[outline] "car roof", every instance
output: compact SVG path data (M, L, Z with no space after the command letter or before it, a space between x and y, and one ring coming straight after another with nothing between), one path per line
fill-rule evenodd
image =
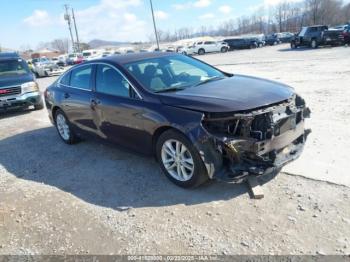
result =
M19 53L13 52L0 52L0 59L16 59L20 58L18 54Z
M133 62L140 61L146 59L159 58L164 57L175 56L179 56L181 55L173 52L142 52L140 53L133 53L118 55L113 55L102 59L94 60L92 61L111 61L118 64L125 64Z

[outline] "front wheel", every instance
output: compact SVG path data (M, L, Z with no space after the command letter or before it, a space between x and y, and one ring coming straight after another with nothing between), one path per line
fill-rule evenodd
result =
M73 131L68 120L66 116L63 112L62 110L57 110L55 116L55 125L59 135L64 142L68 144L73 144L79 141L77 137Z
M296 49L297 47L298 46L294 43L296 42L291 42L291 49Z
M205 50L203 49L199 49L198 52L199 55L204 55L205 54Z
M156 151L157 159L161 167L167 178L177 185L184 188L196 187L208 180L207 172L203 162L197 150L190 141L182 134L174 130L170 130L163 133L159 138L156 145Z

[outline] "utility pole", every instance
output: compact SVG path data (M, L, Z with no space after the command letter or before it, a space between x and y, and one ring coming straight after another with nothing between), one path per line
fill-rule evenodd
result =
M65 9L66 13L65 12L64 19L67 21L70 33L70 36L71 38L73 51L75 52L75 47L74 40L71 27L71 18L68 11L68 5L66 4L64 5Z
M158 52L160 50L159 43L158 35L157 30L156 24L155 20L153 7L152 0L150 0L151 11L152 13L153 23L155 35L156 40L157 44L157 48Z
M80 49L80 44L79 40L77 27L75 17L74 10L72 7L72 16L75 30L77 43L77 50L78 52L82 51Z

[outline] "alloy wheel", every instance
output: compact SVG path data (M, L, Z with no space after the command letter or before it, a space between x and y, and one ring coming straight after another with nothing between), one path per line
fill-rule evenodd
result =
M161 152L161 159L163 164L165 168L171 176L175 179L179 181L187 181L191 179L193 175L194 171L194 161L192 156L190 152L184 144L179 141L174 139L169 140L165 141L162 147Z
M58 131L60 135L64 140L68 141L70 138L70 130L65 117L61 114L59 113L56 117L56 123Z

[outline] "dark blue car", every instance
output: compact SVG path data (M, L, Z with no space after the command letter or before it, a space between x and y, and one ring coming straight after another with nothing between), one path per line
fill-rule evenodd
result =
M153 52L114 56L88 62L71 68L46 90L45 98L50 117L64 143L73 144L83 137L92 137L124 146L143 153L155 156L167 177L176 184L183 187L191 187L199 185L209 179L218 178L238 182L250 176L259 176L278 172L282 166L298 157L302 150L308 131L304 129L304 119L310 115L303 99L295 93L293 89L282 84L253 77L229 74L193 58L174 53Z

